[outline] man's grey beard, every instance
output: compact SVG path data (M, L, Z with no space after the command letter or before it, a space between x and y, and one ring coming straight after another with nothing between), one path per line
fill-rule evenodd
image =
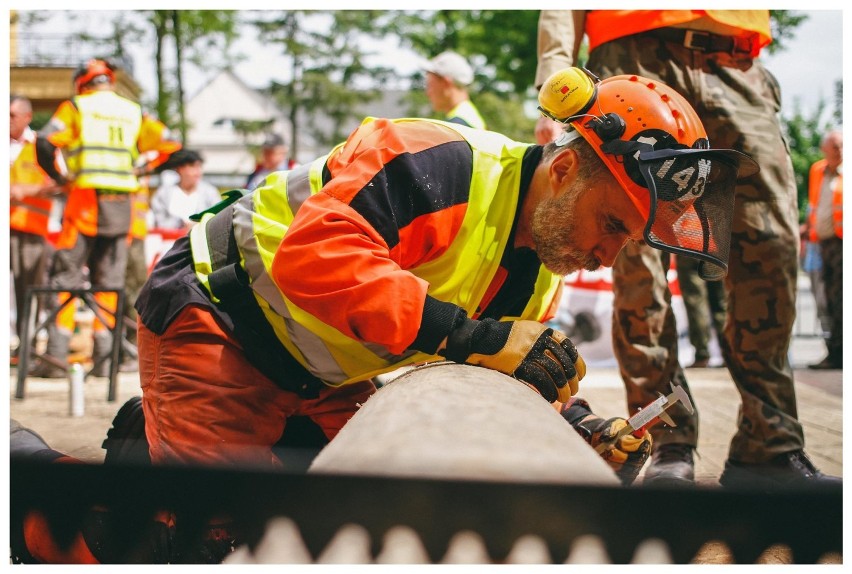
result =
M601 265L599 259L590 253L583 253L574 243L576 228L575 217L579 194L567 192L558 197L545 200L537 207L533 215L531 230L536 252L543 265L554 274L565 276L580 269L597 270Z

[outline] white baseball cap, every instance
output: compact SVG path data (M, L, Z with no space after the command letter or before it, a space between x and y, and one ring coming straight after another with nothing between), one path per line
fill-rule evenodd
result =
M452 80L458 84L465 86L470 85L473 81L474 75L473 70L466 60L460 54L450 51L445 51L428 61L423 70Z

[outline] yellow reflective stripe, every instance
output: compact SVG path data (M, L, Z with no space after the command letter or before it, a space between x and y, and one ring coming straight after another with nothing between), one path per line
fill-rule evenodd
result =
M506 320L526 319L539 321L548 310L559 288L562 278L561 276L555 275L542 266L539 271L539 273L534 290L534 295L530 300L522 313L520 317L505 317Z
M255 280L268 273L280 243L294 217L294 209L298 209L307 197L317 193L322 187L321 178L326 156L314 160L309 166L301 166L289 172L274 172L266 178L265 184L254 191L251 205L244 208L241 204L235 212L235 226L238 244L243 252L249 274ZM274 293L270 293L266 287L261 295L274 301L281 297L276 285ZM260 264L255 265L252 261L258 259ZM308 173L305 179L305 169ZM270 278L269 285L273 284Z
M366 345L345 335L335 328L324 323L284 298L292 320L285 320L279 316L268 316L278 334L285 333L289 341L281 339L289 350L296 349L298 353L292 353L312 374L332 386L337 386L366 379L370 377L367 373L378 373L387 371L390 364L401 365L424 360L431 356L421 353L416 353L416 357L403 358L393 355L379 345L372 344Z
M516 212L522 158L529 145L514 142L499 134L475 130L457 124L439 122L458 133L471 144L473 151L473 176L464 221L454 242L439 258L412 269L413 273L429 282L429 294L436 298L460 305L469 315L473 315L496 274L511 231L511 224Z
M217 303L220 301L211 293L208 277L213 271L212 266L212 260L207 242L206 225L207 221L213 217L213 214L208 213L203 216L200 222L191 229L189 235L190 244L196 277L208 293L213 301Z
M343 144L340 144L334 148L331 153L318 159L317 161L312 162L309 173L309 178L312 195L316 193L323 187L322 178L323 169L327 161L328 157L342 147Z
M251 221L249 222L240 217L239 222L235 222L241 234L245 233L246 237L238 236L238 245L243 246L251 243L248 233L253 236L257 252L262 261L264 271L270 269L277 249L293 218L293 213L287 201L287 172L276 172L267 176L264 185L256 189L252 195L252 202Z

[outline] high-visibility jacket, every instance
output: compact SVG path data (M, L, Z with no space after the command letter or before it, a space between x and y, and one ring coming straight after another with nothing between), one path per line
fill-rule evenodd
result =
M593 50L601 44L621 37L640 33L659 28L683 25L703 17L707 17L723 25L738 29L742 38L752 38L751 47L751 56L757 57L761 49L771 42L770 20L768 10L593 10L586 13L585 30L589 40L589 51Z
M808 200L809 206L809 217L810 241L815 242L819 241L816 226L817 208L823 183L827 162L824 158L813 163L809 172ZM842 169L839 170L831 185L834 228L837 238L843 238L843 204Z
M139 105L108 90L86 92L60 104L47 126L40 132L52 146L64 149L68 157L68 168L74 179L65 208L63 220L63 234L59 242L64 246L73 245L77 232L90 236L97 236L101 227L99 203L101 193L125 194L135 191L139 186L134 170L134 160L141 152L153 158L146 166L152 168L164 162L172 152L179 150L182 144L173 139L167 127L159 121L143 113ZM126 225L129 230L129 216Z
M421 330L426 296L460 307L474 318L487 306L499 276L501 259L509 245L519 204L522 161L530 145L514 142L501 135L434 120L368 120L329 155L291 171L271 174L263 186L234 203L230 233L258 304L281 345L314 376L333 386L359 381L407 364L437 358L410 348ZM546 270L537 260L530 295L516 318L540 320L550 311L562 279ZM210 282L214 258L207 234L213 215L207 213L189 235L196 277L216 301Z
M447 121L467 126L478 129L486 129L486 125L484 120L478 110L470 100L464 100L447 113Z
M27 197L21 200L10 200L10 229L38 235L47 236L52 203L51 199L40 197ZM45 185L49 183L50 179L46 172L37 164L35 138L24 142L23 146L17 158L10 166L10 183Z
M76 96L72 101L78 113L79 136L67 147L68 168L76 176L75 186L130 192L138 189L138 181L134 174L134 163L138 153L136 145L142 124L142 111L141 106L110 91L96 91Z

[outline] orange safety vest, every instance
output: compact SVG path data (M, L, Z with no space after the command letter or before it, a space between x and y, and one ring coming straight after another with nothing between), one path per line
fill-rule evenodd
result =
M10 229L23 232L47 236L49 219L52 205L52 199L33 197L29 197L21 200L10 200ZM46 172L40 168L37 162L35 140L25 142L22 149L15 162L10 165L10 183L33 184L48 184L50 179Z
M740 29L742 38L753 37L752 48L752 56L756 58L762 48L771 42L769 10L593 10L586 13L585 30L589 40L589 51L593 50L601 44L621 37L649 31L654 29L685 24L703 17L707 17L719 23Z
M816 212L825 173L825 169L827 162L824 158L813 163L809 172L809 180L808 193L810 241L815 242L819 241L816 229ZM843 205L842 173L839 169L837 175L831 185L834 229L838 239L843 237Z

